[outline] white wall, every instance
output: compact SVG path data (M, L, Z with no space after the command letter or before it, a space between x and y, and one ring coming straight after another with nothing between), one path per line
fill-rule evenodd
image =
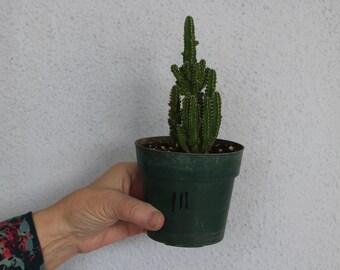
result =
M220 1L216 0L176 1L113 1L99 0L56 1L48 0L21 1L1 0L0 8L0 220L28 211L45 207L72 190L90 182L115 162L135 159L134 140L140 137L167 134L167 99L174 80L169 70L171 63L181 63L183 21L186 15L192 15L196 21L199 58L205 58L209 66L217 69L219 90L223 98L223 121L220 137L237 141L245 145L244 162L234 190L225 239L222 243L199 249L184 249L168 247L150 240L145 236L139 236L92 253L74 258L59 269L236 269L270 269L283 270L340 269L339 251L340 235L340 155L339 151L340 139L340 2L336 0L286 1Z

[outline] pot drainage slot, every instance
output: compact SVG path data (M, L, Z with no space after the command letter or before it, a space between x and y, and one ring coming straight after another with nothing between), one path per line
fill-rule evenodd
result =
M173 192L172 197L172 212L175 212L176 208L180 209L180 210L184 209L188 209L189 199L188 192L180 192L179 196L177 196L177 193L175 192ZM179 202L177 202L177 197L180 197L179 198Z

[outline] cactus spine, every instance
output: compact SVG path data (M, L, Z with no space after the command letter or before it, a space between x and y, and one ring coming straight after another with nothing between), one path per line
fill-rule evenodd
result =
M176 79L176 83L173 87L170 94L169 108L169 121L170 135L174 143L182 150L186 152L199 153L204 153L209 152L216 140L219 131L221 120L221 99L220 95L216 90L216 71L207 67L204 59L197 62L196 55L196 47L198 43L195 38L194 22L192 17L188 16L185 21L184 30L184 39L183 66L171 65L171 71Z

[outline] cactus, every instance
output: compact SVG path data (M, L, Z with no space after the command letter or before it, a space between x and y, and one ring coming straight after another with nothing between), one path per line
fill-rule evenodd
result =
M170 135L173 142L181 151L195 153L206 153L210 151L216 140L219 131L221 120L221 99L220 95L216 90L216 71L207 67L205 59L197 62L196 55L196 47L198 43L195 38L194 22L192 17L188 16L185 21L184 30L184 41L183 64L180 68L176 65L171 65L171 70L176 80L176 82L171 91L169 105L169 121Z

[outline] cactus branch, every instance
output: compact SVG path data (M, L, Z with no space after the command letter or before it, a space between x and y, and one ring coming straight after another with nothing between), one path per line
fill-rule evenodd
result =
M221 117L221 99L220 95L216 90L213 94L212 99L212 112L211 116L212 126L212 136L213 136L211 144L212 143L216 140L220 127L222 115Z
M211 123L212 119L211 114L212 110L211 105L211 100L209 96L206 96L205 100L204 98L203 117L203 135L202 133L203 139L203 151L206 152L210 149L210 140L212 131L211 128Z
M193 148L193 152L197 152L198 147L199 143L199 111L197 97L193 95L191 96L190 97L189 118L189 145Z
M174 85L172 89L170 95L170 99L169 104L170 108L169 113L169 118L168 122L170 129L170 135L174 143L175 142L176 142L178 138L177 137L177 125L180 124L181 120L180 115L180 96L178 86Z
M177 65L172 65L171 68L171 70L175 77L178 83L181 83L184 79Z
M187 144L187 140L184 129L179 125L178 124L177 129L178 142L181 148L186 152L190 152L190 150Z
M210 98L215 90L216 86L216 74L215 70L211 69L208 72L207 78L207 82L206 93Z
M184 32L184 47L183 58L183 62L187 62L194 63L196 62L196 46L198 45L198 41L195 40L195 35L194 22L192 17L188 16L185 21Z
M190 107L190 98L189 96L185 96L182 101L182 110L181 112L182 126L186 131L187 129L187 133L190 134L189 131Z

